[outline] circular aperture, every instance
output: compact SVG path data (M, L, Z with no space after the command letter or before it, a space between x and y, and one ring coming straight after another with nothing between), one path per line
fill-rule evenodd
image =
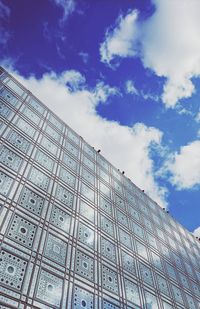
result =
M7 270L9 274L15 273L14 272L14 267L10 265L11 266L8 266Z

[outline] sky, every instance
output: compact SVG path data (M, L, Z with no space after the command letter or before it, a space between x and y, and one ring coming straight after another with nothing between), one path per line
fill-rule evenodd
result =
M196 0L134 0L50 0L36 1L18 0L0 0L0 64L13 75L88 142L97 149L101 149L102 155L118 168L162 207L167 208L172 216L190 231L200 236L200 116L200 2Z

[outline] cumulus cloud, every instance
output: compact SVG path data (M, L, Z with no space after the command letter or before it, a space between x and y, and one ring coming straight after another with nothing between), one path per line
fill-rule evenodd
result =
M138 95L139 94L138 91L135 86L133 81L131 80L127 80L125 84L125 89L128 94Z
M164 188L160 188L156 182L153 175L153 169L154 165L150 155L153 146L157 144L157 148L161 144L162 132L153 127L149 127L141 123L136 123L133 127L121 126L117 121L108 121L97 114L96 109L100 97L96 95L96 91L102 86L104 90L108 88L103 84L98 83L94 89L88 89L87 86L78 88L78 85L75 92L70 91L66 84L66 79L69 83L69 76L72 76L72 82L74 82L74 76L76 76L79 84L79 80L84 80L84 78L79 72L73 71L66 71L59 75L52 72L43 75L41 79L37 79L33 76L26 78L19 75L19 73L11 71L14 76L61 118L88 141L96 149L101 149L104 156L113 164L118 168L125 171L127 176L131 178L134 183L143 189L162 206L166 205ZM114 93L108 91L105 96L106 98Z
M192 142L185 146L181 146L179 153L176 152L175 154L171 155L170 159L167 162L165 168L165 172L170 172L172 176L171 177L170 179L172 183L173 184L180 190L185 189L189 189L195 186L200 184L200 140L197 140Z
M200 73L200 42L199 38L200 28L200 2L195 0L175 0L171 1L151 0L155 7L155 12L143 22L138 21L138 13L134 10L130 12L125 16L120 16L114 29L108 29L106 33L105 39L100 48L101 58L103 62L111 62L116 57L140 57L143 63L144 67L151 69L157 76L166 78L163 89L162 100L166 107L174 108L180 99L187 98L191 96L195 91L195 87L192 81L192 77L199 77Z
M135 45L137 34L137 22L136 24L138 14L137 10L130 11L126 16L120 15L117 20L114 28L110 28L106 31L105 38L104 42L100 46L100 50L101 60L106 63L110 63L116 56L125 58L126 57L130 57L134 56L137 52L136 47L136 43Z
M76 5L74 0L52 0L55 4L63 10L63 15L61 21L60 19L61 23L66 21L70 14L72 14L75 10Z
M118 87L112 87L108 85L101 81L102 82L98 82L94 90L94 95L97 102L106 103L109 97L112 96L116 95L120 95L120 91L116 88Z

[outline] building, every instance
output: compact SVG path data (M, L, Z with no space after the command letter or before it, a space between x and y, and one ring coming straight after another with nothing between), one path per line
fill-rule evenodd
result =
M40 308L44 309L55 308L84 308L115 309L119 308L140 309L200 309L200 248L199 241L130 181L53 113L49 109L2 68L0 74L0 131L1 137L0 160L0 235L1 239L0 268L0 308Z

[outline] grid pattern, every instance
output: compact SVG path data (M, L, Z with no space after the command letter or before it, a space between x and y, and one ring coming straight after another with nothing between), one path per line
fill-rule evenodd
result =
M119 308L136 309L200 309L200 244L194 237L98 153L27 90L5 71L0 69L0 132L1 136L0 157L0 232L1 241L0 262L0 308L90 308L115 309Z

